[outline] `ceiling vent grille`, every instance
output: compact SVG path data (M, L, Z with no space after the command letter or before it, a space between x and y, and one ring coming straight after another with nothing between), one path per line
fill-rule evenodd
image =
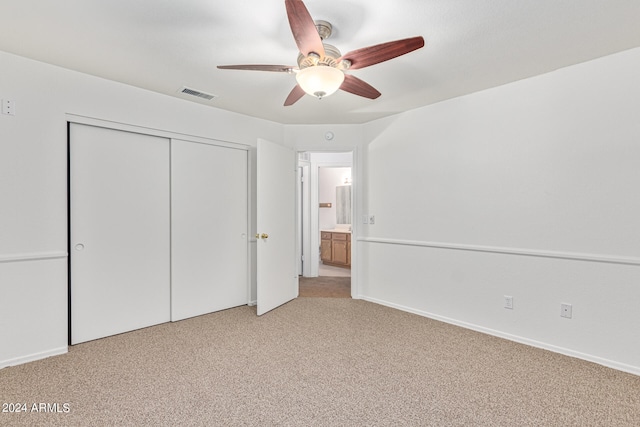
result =
M197 97L208 100L212 100L212 99L216 98L216 95L211 94L193 89L187 87L183 87L178 91L181 93Z

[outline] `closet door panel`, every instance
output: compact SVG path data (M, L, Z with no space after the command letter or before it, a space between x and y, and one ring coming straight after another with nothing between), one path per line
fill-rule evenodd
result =
M71 343L74 344L170 321L170 148L169 139L73 123L70 128L70 175Z
M172 245L172 302L171 317L173 321L247 304L248 300L248 247L247 228L248 224L247 151L237 149L177 140L171 140Z

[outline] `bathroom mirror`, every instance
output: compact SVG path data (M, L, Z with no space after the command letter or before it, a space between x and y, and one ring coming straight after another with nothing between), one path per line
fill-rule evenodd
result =
M351 185L345 185L341 186L336 186L336 224L351 224Z

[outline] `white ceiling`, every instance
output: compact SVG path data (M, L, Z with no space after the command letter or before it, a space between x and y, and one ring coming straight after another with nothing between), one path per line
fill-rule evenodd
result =
M620 51L640 46L640 0L376 0L306 0L305 4L314 19L326 20L334 24L334 33L328 41L344 52L384 42L421 35L427 40L424 48L387 62L351 72L381 91L383 96L373 101L341 91L320 101L307 95L291 107L283 107L283 102L295 84L295 76L283 73L219 70L215 66L229 64L271 64L296 65L297 49L288 24L283 0L22 0L0 0L0 50L211 106L287 124L360 123L543 73ZM184 86L217 95L216 99L207 101L176 93Z

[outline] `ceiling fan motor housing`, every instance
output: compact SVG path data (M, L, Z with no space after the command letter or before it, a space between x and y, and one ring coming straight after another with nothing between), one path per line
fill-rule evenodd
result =
M338 65L337 59L341 57L341 53L338 48L332 45L325 43L323 43L325 51L325 55L323 56L313 53L307 56L302 55L304 54L299 54L297 61L299 69L303 69L312 66L328 66L332 67L337 68L339 64Z

